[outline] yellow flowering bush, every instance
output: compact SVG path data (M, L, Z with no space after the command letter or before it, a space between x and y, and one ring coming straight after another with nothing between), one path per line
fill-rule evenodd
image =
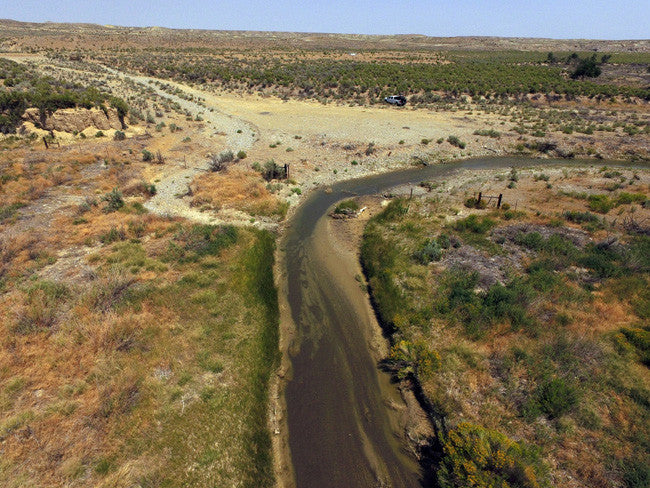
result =
M547 485L543 482L545 469L534 450L510 439L502 433L484 428L478 425L464 422L447 432L442 439L443 457L437 474L441 487L514 488L540 488Z

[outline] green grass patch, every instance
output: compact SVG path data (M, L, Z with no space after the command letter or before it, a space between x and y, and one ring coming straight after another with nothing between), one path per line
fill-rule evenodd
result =
M599 195L591 195L587 197L588 205L589 209L596 212L604 214L608 213L616 204L608 195L601 194Z
M616 197L616 205L622 205L636 203L644 203L647 199L646 194L638 193L634 193L620 192Z
M577 404L579 399L577 389L572 385L566 381L560 378L553 378L540 384L534 394L524 408L524 415L528 418L534 418L540 414L544 414L550 419L556 419L573 410Z
M233 226L216 226L199 224L195 224L190 226L181 226L176 233L170 243L164 258L167 262L195 262L204 256L216 256L224 249L236 243L238 238L238 230Z
M483 216L479 216L474 214L462 219L456 221L453 227L456 230L460 232L471 232L477 234L485 234L497 224L493 219Z
M334 214L345 215L350 215L356 213L359 209L359 205L357 201L353 199L348 199L350 200L345 200L337 204L334 210Z
M0 206L0 223L3 223L13 218L16 214L19 209L26 205L22 203L15 203L10 205Z

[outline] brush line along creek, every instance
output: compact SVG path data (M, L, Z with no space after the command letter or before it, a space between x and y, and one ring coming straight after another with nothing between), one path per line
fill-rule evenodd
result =
M355 263L342 262L340 250L336 249L327 229L327 213L337 201L355 196L380 194L390 188L405 184L416 184L424 180L444 179L459 171L554 165L567 166L593 166L594 162L583 162L560 160L535 160L519 158L480 158L459 162L398 171L334 184L329 191L316 190L297 210L291 221L285 242L288 301L296 334L290 347L291 375L285 389L291 458L297 488L330 488L388 486L396 488L421 486L422 474L418 463L408 454L387 406L389 399L399 399L397 388L391 384L388 374L380 371L369 347L374 317L368 306L368 298L354 278L358 268Z

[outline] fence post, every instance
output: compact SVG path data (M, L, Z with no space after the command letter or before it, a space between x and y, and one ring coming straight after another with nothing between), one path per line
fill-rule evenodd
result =
M501 206L502 200L502 194L499 194L497 204L497 205L498 210Z
M285 175L285 179L290 179L289 172L290 171L289 164L287 163L285 163L284 167Z
M42 139L44 143L46 149L49 149L49 147L46 139L44 135Z
M482 192L479 192L477 201L477 205L480 204L482 197Z

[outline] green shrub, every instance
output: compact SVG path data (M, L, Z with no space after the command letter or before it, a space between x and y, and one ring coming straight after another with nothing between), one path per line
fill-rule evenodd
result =
M425 378L430 376L439 367L441 362L439 354L430 350L424 342L419 341L414 343L405 340L401 340L392 347L387 361L396 372L399 379L403 379L412 376L416 378Z
M103 244L107 244L126 239L126 234L123 229L119 229L113 226L109 231L100 235L99 239Z
M232 245L237 242L238 234L236 227L228 225L224 226L219 226L195 224L190 227L181 227L174 237L165 256L165 260L170 261L189 262L196 261L201 257L207 255L218 255L223 249Z
M421 264L426 265L433 261L439 261L442 256L442 249L436 240L427 240L413 255L414 259Z
M462 324L468 336L475 339L480 338L490 326L500 322L507 321L515 331L522 327L527 328L534 324L527 311L527 307L536 293L535 289L529 280L520 278L514 279L505 286L497 283L484 292L475 292L479 277L476 272L470 273L460 270L452 270L445 273L441 278L438 296L433 305L434 311L439 317L449 321Z
M515 236L514 241L516 244L535 250L540 250L544 243L544 239L540 233L536 232L524 233L520 232Z
M484 234L497 224L495 221L487 217L480 217L476 215L471 215L463 219L461 219L455 222L454 226L455 230L460 231L466 231L478 234Z
M469 197L464 203L465 207L470 208L483 209L487 208L487 201L483 199L479 202L477 198L473 197Z
M615 205L615 204L607 195L602 194L598 195L589 195L587 200L589 209L596 212L604 214L608 213Z
M593 275L599 278L607 278L620 275L623 271L617 262L621 257L613 248L590 243L585 249L581 256L578 257L577 262L580 265L591 270Z
M631 271L637 273L646 273L650 272L650 236L642 235L632 239L628 246L628 251L625 256L625 260L626 268Z
M472 134L476 135L494 138L499 138L501 137L501 133L493 129L480 129L482 130L477 130Z
M644 194L640 193L633 193L621 192L616 198L616 205L621 205L635 203L641 203L645 202L647 198Z
M457 136L452 135L447 138L448 142L452 145L457 147L461 149L463 149L466 147L466 143L461 141Z
M209 158L208 166L211 172L216 172L222 171L225 168L227 163L234 161L235 157L233 151L229 150L225 150L218 154L219 155L214 155Z
M356 213L359 209L359 205L357 201L353 199L348 199L350 200L345 200L336 205L334 212L335 214L344 215L350 215Z
M650 465L644 459L629 459L622 463L621 469L623 480L627 488L647 488L650 484Z
M245 159L247 156L246 152L242 150L239 150L237 154L237 159Z
M124 203L121 192L115 187L112 191L104 195L103 200L107 202L107 204L103 211L106 213L110 213L116 211L120 209L124 206Z
M382 212L375 217L377 222L386 222L395 221L400 219L407 214L409 208L407 202L404 198L396 198L391 201Z
M509 487L528 488L537 488L546 485L545 480L547 469L541 460L537 451L520 442L516 442L499 432L486 429L478 425L462 422L442 436L442 458L436 474L440 487L459 488L473 487L480 488L505 488Z
M482 317L487 324L491 324L503 320L508 320L512 328L516 330L523 326L529 326L532 322L527 313L526 307L528 303L533 295L528 283L521 279L515 279L505 286L498 283L492 286L482 297Z
M578 57L579 62L576 68L571 74L571 78L573 79L589 77L594 78L599 76L602 71L596 58L595 54L590 57L582 59Z
M445 233L441 233L436 239L439 246L443 249L448 249L451 245L451 241L450 237L446 234Z
M23 203L15 203L8 205L4 206L0 206L0 223L4 222L4 221L12 219L20 208L24 207L26 205Z
M279 165L272 159L267 161L261 169L261 175L266 181L270 181L274 179L286 179L286 172L284 166Z
M578 401L578 395L576 389L561 378L554 378L540 384L536 390L533 402L529 406L531 415L538 412L546 415L549 419L555 419L571 411L576 405Z
M153 153L146 149L145 148L142 152L142 159L145 163L146 162L152 161L154 156Z
M568 211L564 211L562 215L568 221L580 224L586 223L590 223L598 225L602 225L602 222L600 218L594 214L590 212Z

